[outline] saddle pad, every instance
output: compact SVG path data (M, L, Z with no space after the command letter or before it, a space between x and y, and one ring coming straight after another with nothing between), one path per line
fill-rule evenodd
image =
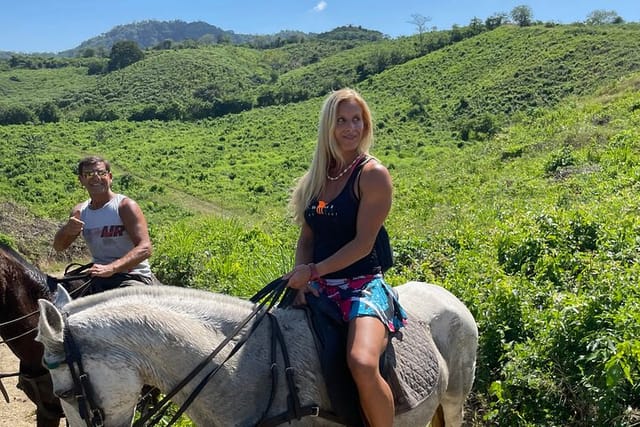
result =
M394 397L396 415L405 412L417 406L432 394L439 378L439 363L435 351L435 344L430 335L428 325L409 312L406 326L393 334L385 353L381 358L381 373L390 386ZM327 299L314 297L308 293L307 298L308 305L304 307L316 343L324 377L334 413L348 426L364 426L359 407L357 389L347 366L345 357L346 345L346 325L341 319L336 306Z
M424 322L419 320L409 312L406 326L394 334L386 351L383 375L389 384L394 395L396 414L405 412L417 406L432 394L438 382L440 372L438 359L435 350L435 344L429 332L429 326Z

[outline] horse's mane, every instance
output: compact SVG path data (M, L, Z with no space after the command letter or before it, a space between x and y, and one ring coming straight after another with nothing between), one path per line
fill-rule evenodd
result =
M233 313L244 314L254 306L251 302L234 297L198 289L185 288L174 286L160 285L162 286L135 286L116 289L74 300L64 306L63 310L71 315L91 309L107 309L127 305L141 305L145 307L156 307L163 310L192 311L194 315L223 311Z
M208 331L228 335L250 314L254 304L248 301L226 295L201 290L164 285L153 286L147 285L139 285L111 290L73 300L61 307L61 311L68 314L69 326L83 332L78 332L78 340L84 341L84 345L95 346L97 351L101 344L94 340L93 327L101 330L101 343L108 342L110 346L123 346L127 342L137 342L144 337L152 340L160 340L173 334L186 334L192 338L196 336L205 337ZM132 330L138 331L131 335Z
M4 243L0 242L0 251L4 252L7 257L22 265L24 267L30 270L37 270L35 266L34 266L25 259L16 251L11 247Z
M16 264L22 267L24 275L32 279L36 283L43 288L43 292L49 293L47 285L47 275L25 259L16 251L5 243L0 242L0 255L3 255L7 260Z

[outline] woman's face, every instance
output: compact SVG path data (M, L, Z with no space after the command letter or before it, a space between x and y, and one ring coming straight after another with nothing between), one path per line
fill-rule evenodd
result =
M358 102L354 100L344 100L338 105L334 135L339 149L343 152L348 152L357 150L362 139L365 126L362 109Z

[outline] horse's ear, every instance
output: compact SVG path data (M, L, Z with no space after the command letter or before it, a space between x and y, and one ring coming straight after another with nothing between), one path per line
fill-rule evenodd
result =
M58 283L54 301L54 303L56 307L61 308L66 304L72 301L72 299L70 295L65 288Z
M38 334L35 340L42 343L48 351L53 353L63 350L63 332L64 324L62 315L54 305L49 301L41 298L38 302L40 310L40 315L38 325Z

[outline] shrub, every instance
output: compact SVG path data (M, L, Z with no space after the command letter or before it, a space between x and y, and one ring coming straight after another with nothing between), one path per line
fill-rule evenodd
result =
M35 122L36 117L32 110L24 106L20 105L15 105L7 107L0 107L0 125L7 125L26 124Z
M48 102L36 108L36 114L41 123L52 123L60 121L60 115L58 107L52 102Z

